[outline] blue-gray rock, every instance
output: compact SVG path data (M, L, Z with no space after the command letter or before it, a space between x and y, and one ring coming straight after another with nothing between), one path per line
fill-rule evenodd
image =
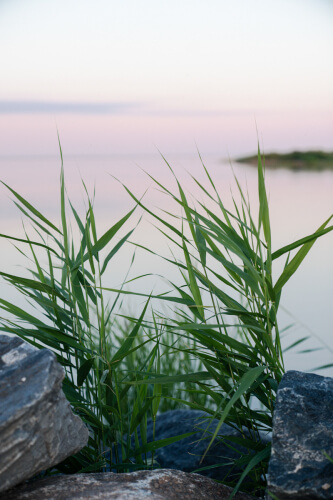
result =
M0 500L86 500L90 499L99 500L144 500L148 499L153 500L228 500L233 489L196 474L188 474L180 471L162 470L140 471L125 474L101 473L82 474L52 477L21 485L0 495ZM254 498L242 493L238 493L234 496L234 500L250 500Z
M248 453L247 449L224 438L233 437L242 438L240 431L224 423L221 427L217 437L202 461L201 460L206 450L219 422L216 418L212 420L206 412L195 410L171 410L164 413L157 415L155 427L155 441L165 439L179 435L194 432L195 434L156 450L154 454L156 465L164 469L174 469L186 472L192 472L205 467L212 467L198 472L198 473L207 477L223 481L229 481L234 479L235 474L239 474L242 469L233 466L232 461L239 459L242 453ZM153 442L153 421L149 419L147 425L147 442ZM135 445L134 438L132 438L132 449ZM262 436L262 440L267 443L267 439ZM105 457L109 459L109 453ZM148 459L152 456L148 453ZM140 441L140 432L138 432Z
M326 499L333 499L333 463L328 460L324 452L333 458L333 379L311 374L289 371L283 377L278 389L273 421L272 452L268 472L268 483L267 490L273 493L279 500L296 499L309 500ZM267 493L266 499L273 498Z
M158 416L156 420L155 433L155 440L165 439L170 437L195 431L195 434L163 448L156 450L155 455L156 460L162 468L167 468L181 470L185 472L191 472L197 469L216 465L217 464L227 464L202 471L199 473L208 477L221 480L229 479L232 474L230 464L230 460L236 459L240 458L240 454L236 451L221 437L215 440L201 463L201 460L207 448L218 423L218 419L211 420L206 413L195 410L176 410L166 412ZM227 424L223 424L219 432L219 436L231 436L240 437L239 431L234 429ZM153 441L153 427L152 422L149 422L147 436L148 441ZM246 453L246 449L238 446L238 450Z
M46 349L39 350L17 337L0 334L0 492L5 490L36 474L42 470L54 466L69 456L76 453L88 443L88 430L79 417L74 415L62 391L63 370L53 353Z

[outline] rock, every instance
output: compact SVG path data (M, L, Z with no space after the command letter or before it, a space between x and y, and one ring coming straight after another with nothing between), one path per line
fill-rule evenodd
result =
M241 455L232 449L222 440L216 439L201 464L200 463L218 423L217 419L211 421L211 419L207 420L207 414L203 412L195 410L177 410L166 412L158 416L156 420L155 433L155 440L163 439L180 434L197 431L197 433L182 440L160 449L156 450L154 457L162 468L167 468L181 470L185 472L191 472L197 469L226 462L230 464L230 459L237 459ZM201 472L199 473L214 479L226 480L230 473L230 465L221 465ZM220 435L234 436L240 437L240 433L228 425L224 423L219 432ZM147 437L148 441L153 440L152 423L151 421L148 428ZM242 452L246 452L245 448L238 447ZM208 431L205 435L205 430L209 427Z
M179 471L165 470L161 469L152 471L139 471L125 474L103 473L79 474L74 475L50 477L18 486L0 495L0 500L83 500L87 499L102 500L114 499L125 500L144 500L148 498L154 500L227 500L233 489L196 474L190 474ZM242 493L235 494L235 500L252 500L254 498Z
M155 450L154 459L161 468L180 470L186 472L192 472L199 468L220 465L206 470L200 471L199 474L215 479L223 481L231 480L233 475L240 472L240 468L232 468L230 461L240 458L240 454L249 452L246 448L234 443L223 441L222 436L232 436L240 438L241 432L224 423L219 430L218 438L214 441L203 461L201 459L206 450L219 421L215 419L211 420L208 414L197 410L171 410L157 416L155 427L155 441L195 431L195 434L162 448ZM153 441L153 421L148 419L147 428L147 442ZM132 448L136 444L132 438Z
M63 369L58 363L54 354L47 349L39 350L19 338L1 334L0 341L0 491L3 491L34 475L44 469L54 466L69 456L76 453L88 443L88 430L79 417L74 415L62 391Z
M272 452L268 470L268 481L267 490L273 493L279 500L294 499L310 500L323 499L333 499L333 464L325 456L323 451L333 458L333 379L312 374L289 371L283 377L278 389L273 421ZM266 499L271 499L271 496L267 493Z

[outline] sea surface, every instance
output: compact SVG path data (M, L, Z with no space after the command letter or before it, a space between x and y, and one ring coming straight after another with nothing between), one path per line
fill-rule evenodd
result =
M155 155L107 156L64 156L64 169L68 196L80 215L84 217L86 202L84 183L90 195L95 195L94 207L99 236L136 205L122 184L126 185L137 197L143 197L143 203L164 218L169 217L163 210L181 215L180 209L160 189L151 176L177 195L177 184L166 160L183 186L188 197L198 206L200 201L206 201L202 192L190 176L196 177L200 184L209 190L209 183L198 155L165 155L165 160L157 151ZM333 287L333 232L317 241L296 273L286 285L282 295L279 319L280 329L286 329L283 335L283 344L285 348L300 338L309 337L307 341L286 352L285 356L286 368L316 372L323 375L333 376L333 367L317 370L318 366L333 363L333 332L332 321ZM293 172L285 169L267 171L266 178L271 220L273 251L313 232L333 213L333 171L315 172ZM24 197L51 221L60 228L60 175L61 161L59 156L39 157L0 157L0 179ZM244 190L248 193L253 213L257 213L257 173L254 167L237 164L213 155L204 155L203 161L210 173L225 205L232 210L232 194L238 200L237 189L234 179L235 174ZM164 260L138 248L127 279L141 275L150 274L128 284L126 289L145 293L160 292L168 288L167 282L155 275L165 276L170 280L179 283L179 273ZM147 247L157 253L170 257L169 241L154 227L155 222L149 214L145 214L131 237L131 241ZM24 238L21 214L12 201L13 196L6 187L1 185L0 208L0 233ZM128 243L110 264L103 283L105 287L116 288L120 286L130 266L135 246ZM0 271L16 274L26 274L25 268L29 263L9 241L0 238ZM29 308L9 285L0 280L0 297L10 300L21 306ZM129 230L135 227L143 211L138 207L127 223L126 229L117 235L115 242ZM142 307L142 299L129 298L124 307L130 312L136 314ZM29 223L23 224L32 240L37 238ZM284 263L283 258L281 263L276 262L275 279L277 279ZM19 247L28 253L27 245ZM71 212L68 206L68 222Z

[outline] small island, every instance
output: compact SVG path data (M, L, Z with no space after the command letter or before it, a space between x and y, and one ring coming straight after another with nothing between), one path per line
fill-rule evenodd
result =
M287 168L296 171L307 170L316 171L329 170L333 169L333 152L326 152L318 150L320 151L296 151L284 154L276 153L272 153L264 154L265 166L268 168ZM235 159L236 162L241 163L245 163L251 165L257 165L257 155L249 156Z

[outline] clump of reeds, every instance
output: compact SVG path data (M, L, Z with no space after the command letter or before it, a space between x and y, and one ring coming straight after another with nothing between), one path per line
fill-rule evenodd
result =
M240 445L246 450L233 465L244 471L236 475L232 483L237 491L246 476L250 481L247 486L252 492L264 489L270 446L264 435L271 431L276 391L284 369L277 315L283 287L295 272L318 237L333 229L328 226L331 217L313 234L277 250L272 250L269 211L261 156L258 150L258 181L259 213L255 221L249 202L236 179L240 202L234 201L233 211L227 209L207 169L203 164L211 190L206 189L194 179L214 209L198 201L199 210L188 203L184 190L176 178L178 192L174 194L154 179L160 189L167 193L181 210L173 213L173 225L146 208L140 199L127 189L136 206L99 237L92 202L86 189L88 205L83 219L68 200L72 218L80 235L79 240L73 238L67 210L63 165L60 178L61 208L61 223L58 228L8 185L22 214L30 220L38 239L5 237L28 246L34 264L30 279L1 271L0 275L20 292L40 312L35 316L2 298L1 330L16 334L39 348L48 347L54 352L65 370L64 391L69 401L88 426L90 432L89 445L57 467L64 472L100 471L108 469L124 471L158 466L154 461L154 451L184 437L180 435L166 440L147 442L147 420L151 416L154 422L158 411L169 409L179 404L206 411L212 418L219 418L219 424L207 443L207 453L224 421L239 430L239 438L229 438L228 446ZM129 240L135 228L128 229L116 242L116 235L128 224L136 207L141 207L159 222L165 238L183 252L183 259L167 259L181 272L183 284L171 284L167 293L155 296L144 290L140 295L148 299L137 318L119 314L122 300L132 294L124 289L103 288L103 276L114 257ZM273 262L284 255L286 259L282 274L273 282ZM150 308L155 299L166 302L173 308L169 315Z
M167 330L196 341L196 349L188 349L192 356L200 361L203 371L170 377L169 382L190 380L196 383L198 396L203 393L209 395L215 406L214 410L194 403L188 403L190 407L203 409L214 418L219 418L219 424L209 440L207 454L224 421L240 431L240 437L229 439L229 445L238 444L247 448L247 454L242 453L234 465L240 466L245 471L235 479L236 493L245 477L252 479L252 488L264 488L268 461L270 456L270 441L264 438L272 432L272 419L277 388L284 371L284 367L277 313L283 288L299 267L317 238L332 230L332 226L327 227L332 215L312 234L277 250L272 249L271 227L262 158L258 147L258 187L259 209L256 220L249 202L236 178L239 202L233 196L233 211L228 210L206 167L202 164L211 189L205 189L198 180L193 178L208 203L196 200L197 209L189 203L182 187L169 164L165 160L176 181L178 192L174 193L150 176L160 189L169 196L180 209L169 210L173 223L147 209L135 195L126 188L131 197L158 222L168 241L183 252L183 258L166 259L178 268L183 278L183 284L177 286L170 282L171 290L159 299L173 303L178 317L159 315L161 321ZM283 270L277 280L273 281L273 264L282 257L286 257ZM161 383L160 377L151 380L152 375L146 380L142 380L137 384ZM163 384L168 383L167 377L163 377Z

